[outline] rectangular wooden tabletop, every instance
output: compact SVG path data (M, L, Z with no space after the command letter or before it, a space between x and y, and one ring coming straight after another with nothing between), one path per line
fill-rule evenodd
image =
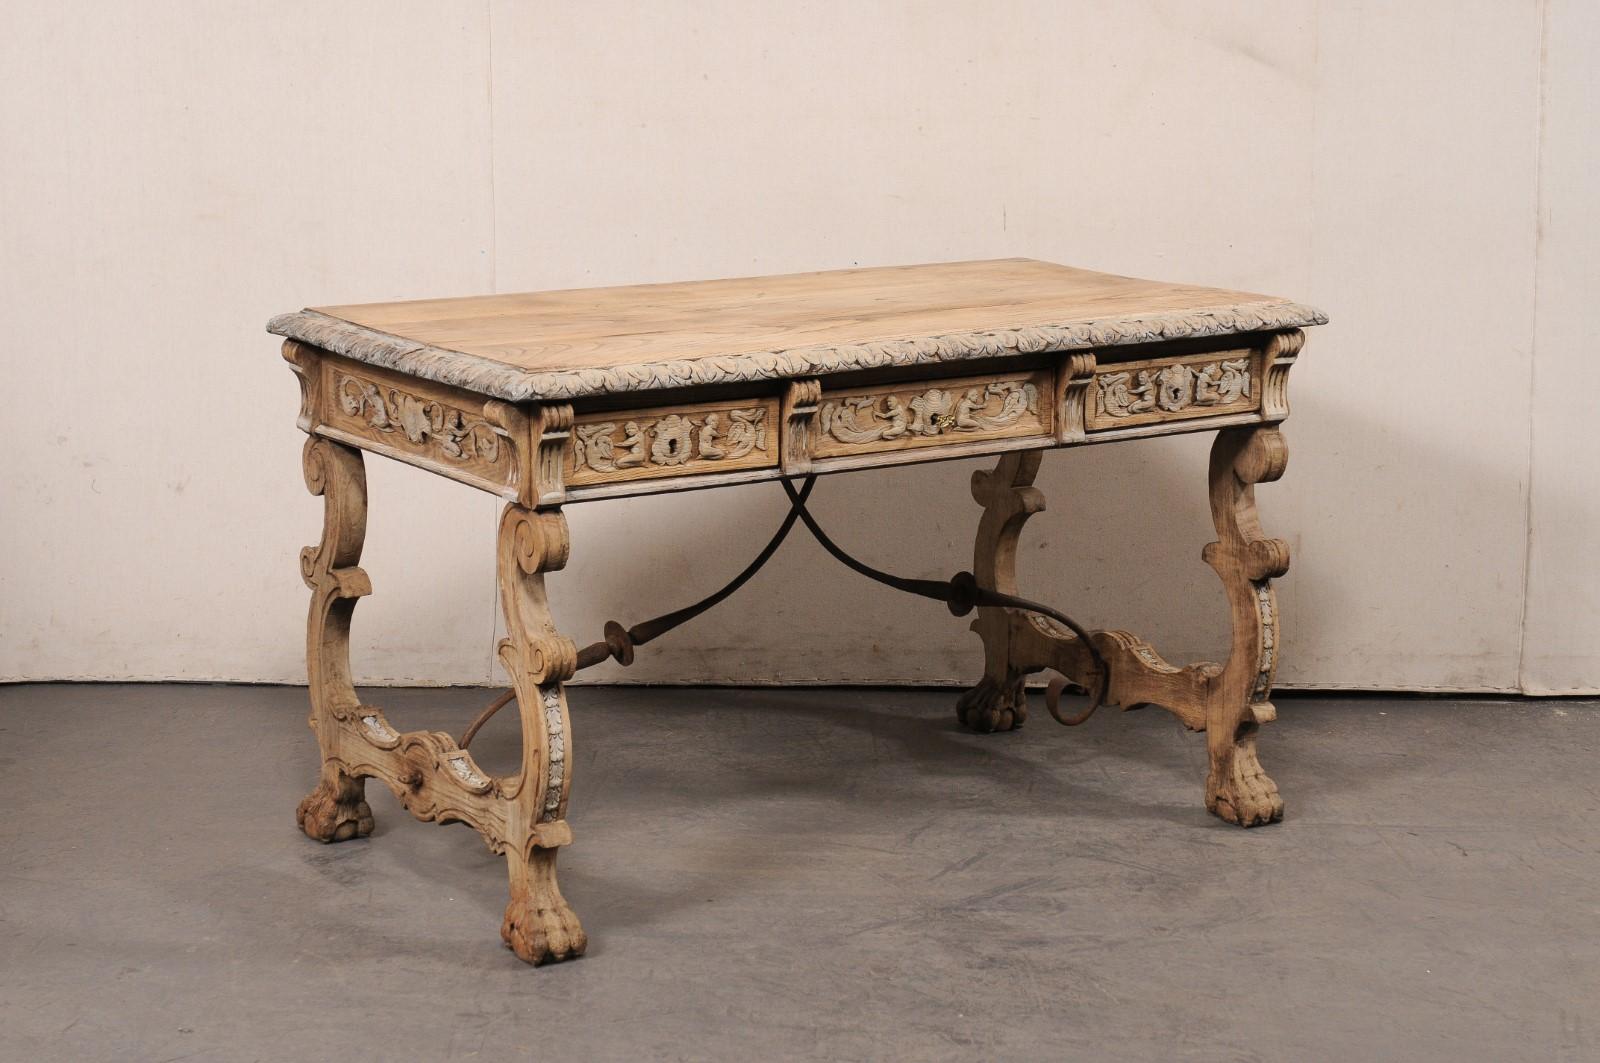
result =
M589 395L737 381L791 378L861 369L1308 326L1327 320L1319 311L1274 296L1129 278L1023 258L719 280L325 307L275 317L269 330L352 358L513 401L564 400Z

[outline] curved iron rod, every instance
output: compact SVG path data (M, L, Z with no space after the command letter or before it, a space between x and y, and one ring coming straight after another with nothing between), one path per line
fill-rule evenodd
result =
M1100 705L1099 697L1080 713L1068 716L1062 713L1059 706L1061 693L1070 685L1074 685L1065 676L1059 675L1048 684L1045 694L1046 706L1051 716L1059 723L1065 726L1074 727L1086 722L1094 713Z
M1088 652L1098 677L1089 707L1075 717L1065 717L1058 711L1059 696L1066 683L1055 680L1047 690L1046 699L1050 714L1064 725L1075 726L1087 720L1104 701L1109 688L1110 667L1088 631L1068 615L1043 604L980 586L971 572L960 572L947 581L900 577L872 567L850 555L827 535L805 505L815 484L815 475L806 475L798 491L788 477L779 481L791 504L785 518L767 544L749 565L719 590L696 603L623 629L617 621L606 622L604 639L577 651L576 668L580 670L613 658L625 666L632 663L635 648L661 636L719 604L745 584L772 557L799 519L828 554L862 576L905 592L946 603L953 615L963 616L976 607L1011 608L1043 615L1070 629ZM490 704L464 732L459 747L465 749L480 728L516 696L510 689Z
M505 691L483 711L474 720L464 732L458 744L460 748L464 749L468 746L478 730L502 708L515 699L515 691L514 688Z
M739 589L771 558L790 532L797 518L803 516L805 503L815 483L815 476L806 476L799 494L791 494L791 507L780 526L763 549L747 567L722 588L698 602L667 614L634 625L626 630L627 660L621 663L630 663L633 647L645 644L685 623L720 603ZM591 663L598 663L606 656L616 656L610 623L607 640L585 648L579 655L579 669L588 666L585 655L597 650L604 654Z
M851 556L829 538L803 504L804 500L786 479L781 482L807 528L828 553L861 575L900 590L945 602L954 615L963 616L977 606L1008 607L1040 614L1056 621L1071 630L1087 651L1099 676L1090 706L1077 722L1083 722L1103 702L1109 688L1110 671L1107 662L1088 632L1068 615L1043 604L980 586L972 574L964 571L946 581L911 579L895 576L872 567ZM1056 711L1052 703L1052 715L1062 722L1067 723Z
M792 529L815 483L815 476L807 476L785 519L763 549L750 564L722 588L694 604L634 625L625 630L614 620L605 625L605 639L578 650L576 669L581 670L613 657L625 666L632 663L634 647L647 643L714 607L742 587L774 554ZM482 726L515 698L514 690L507 690L480 713L463 734L458 747L465 749Z
M831 540L804 506L804 498L798 494L788 480L781 480L780 484L797 510L800 518L815 539L834 558L858 573L870 579L909 593L946 602L952 602L950 582L899 577L874 568L851 556Z

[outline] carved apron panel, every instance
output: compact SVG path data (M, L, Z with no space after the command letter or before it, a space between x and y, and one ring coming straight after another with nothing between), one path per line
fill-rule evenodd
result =
M1051 372L1044 370L999 376L891 385L824 393L817 418L813 456L826 457L923 447L952 445L983 440L1050 434L1051 428Z
M492 424L485 416L485 404L453 389L367 367L330 360L324 360L318 433L415 464L504 496L513 496L520 476L517 444L501 425Z
M778 465L778 402L770 398L646 410L590 413L576 417L565 460L565 483L571 486L673 476L686 476Z
M1096 368L1086 426L1091 431L1128 427L1156 422L1239 413L1259 409L1262 389L1254 352L1243 349L1211 354L1110 364Z

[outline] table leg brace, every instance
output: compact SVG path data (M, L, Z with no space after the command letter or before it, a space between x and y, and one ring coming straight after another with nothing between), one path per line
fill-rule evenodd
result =
M1206 731L1210 764L1205 790L1205 806L1220 818L1247 827L1280 820L1284 803L1256 757L1256 738L1260 724L1276 718L1269 699L1279 646L1278 613L1271 580L1288 570L1288 544L1263 535L1255 507L1254 485L1281 477L1288 453L1277 425L1256 425L1220 430L1212 448L1209 475L1211 509L1219 541L1206 546L1202 556L1219 575L1230 604L1233 634L1228 662L1173 666L1142 640L1125 631L1095 631L1090 636L1109 666L1110 682L1105 702L1130 709L1152 704L1169 710L1191 729ZM981 732L1014 729L1026 719L1025 677L1030 673L1052 668L1083 686L1093 682L1097 673L1082 640L1049 619L1005 607L985 607L972 625L985 647L985 676L957 702L958 717L966 726ZM980 583L1014 595L1016 545L1026 518L1044 509L1044 496L1032 486L1039 464L1038 452L1006 454L995 469L973 474L973 495L984 508L975 548L975 572Z
M572 839L565 815L571 775L571 727L562 685L575 671L576 646L554 630L545 595L542 573L564 566L570 542L564 516L557 510L536 511L513 504L505 508L498 539L498 575L508 634L498 650L518 697L523 743L521 771L503 779L484 773L449 735L439 732L395 733L379 708L361 704L350 678L349 625L357 599L371 592L370 580L358 566L366 522L366 487L360 450L314 436L304 450L308 489L324 498L324 526L320 544L302 551L302 573L311 590L307 651L312 726L322 754L321 781L297 808L297 823L308 836L323 842L345 841L372 833L374 820L363 793L366 776L380 779L412 815L426 821L467 823L509 861L510 895L501 936L519 958L534 964L582 955L588 940L556 883L556 853Z

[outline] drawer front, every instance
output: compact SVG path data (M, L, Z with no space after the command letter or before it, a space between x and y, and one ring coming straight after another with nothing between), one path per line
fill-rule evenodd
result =
M1208 354L1111 364L1096 367L1087 414L1088 432L1131 427L1153 423L1249 412L1260 408L1262 389L1258 353L1246 348Z
M315 368L320 378L320 401L316 405L317 434L419 466L509 499L518 497L526 458L519 452L526 445L522 429L508 419L517 416L506 404L440 385L337 358L323 357ZM505 416L494 418L497 409Z
M586 413L576 417L565 455L564 480L569 487L669 477L680 477L778 466L779 403L774 397L637 410Z
M1052 430L1052 370L1046 369L984 377L892 384L822 393L811 456L821 458L944 446L1026 437L1049 437Z

